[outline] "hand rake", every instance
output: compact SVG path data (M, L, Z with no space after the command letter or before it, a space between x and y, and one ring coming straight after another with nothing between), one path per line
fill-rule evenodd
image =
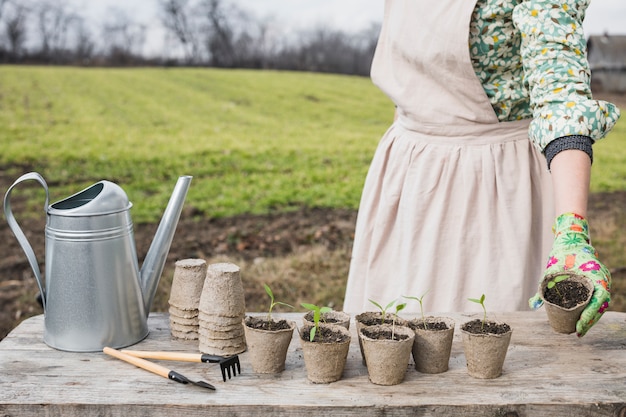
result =
M162 366L143 359L125 353L109 347L106 347L102 349L104 353L122 360L141 368L177 382L185 384L190 384L205 388L212 390L217 390L214 386L204 381L195 381L191 380L179 373Z
M145 351L123 350L121 351L138 358L164 360L176 361L197 362L219 363L224 383L226 380L226 374L228 374L228 378L231 379L231 377L241 373L240 362L237 355L227 357L197 353L168 352L166 351Z

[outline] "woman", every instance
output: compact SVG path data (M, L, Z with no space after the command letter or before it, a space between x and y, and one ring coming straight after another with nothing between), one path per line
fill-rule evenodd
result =
M593 143L611 130L620 113L612 104L591 99L582 22L589 0L483 0L473 1L386 0L384 20L372 68L372 80L395 104L397 118L382 139L375 154L363 189L344 307L345 311L356 312L372 309L369 299L385 304L402 296L420 296L428 292L423 305L427 311L464 311L468 306L467 298L486 294L486 304L491 311L522 310L537 290L537 282L544 274L568 268L591 278L595 286L593 301L578 322L577 333L582 337L608 306L610 278L607 268L599 262L589 242L586 219ZM535 296L529 301L534 309L542 303ZM414 302L408 308L420 308ZM550 234L553 225L556 238Z

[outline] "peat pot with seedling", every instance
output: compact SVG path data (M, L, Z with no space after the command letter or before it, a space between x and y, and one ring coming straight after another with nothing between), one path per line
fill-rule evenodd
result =
M282 302L276 302L273 293L269 286L264 284L264 288L270 299L270 303L267 315L259 317L246 316L244 320L244 329L247 346L253 371L257 373L269 374L282 372L285 368L286 357L288 348L292 338L293 332L296 327L296 323L292 321L281 319L274 319L272 316L273 309L278 305L294 308L290 305Z
M369 378L372 383L379 385L395 385L400 383L404 380L409 362L415 337L415 332L409 328L404 319L402 325L398 324L398 314L407 304L398 304L395 312L387 323L383 320L383 324L378 324L362 327L359 331L359 336L361 341ZM381 308L384 317L387 309L396 302L389 303L384 310L375 301L370 301Z
M484 293L479 299L470 298L469 301L476 303L481 305L483 310L483 320L477 319L469 321L461 325L462 340L467 364L467 368L469 375L475 378L486 379L492 379L501 376L503 366L512 334L512 329L507 323L503 323L487 320L487 311L484 303L485 299Z
M300 340L308 379L314 383L330 383L340 379L344 370L351 340L350 334L347 328L339 325L321 322L322 315L331 312L330 307L321 307L312 304L302 303L302 307L313 312L313 323L305 323L300 330Z
M384 308L376 302L370 299L369 301L378 308L378 311L369 311L361 313L355 316L355 322L359 345L363 364L366 365L365 355L364 355L360 331L363 327L375 325L385 324L389 317L387 310L395 304L397 300L394 300L388 303ZM400 317L394 317L396 325L402 325L406 326L408 324L406 320Z
M449 361L454 333L455 323L453 319L446 317L425 316L423 309L423 298L428 292L419 297L404 296L404 298L416 300L420 303L420 317L408 321L408 325L415 333L415 339L413 344L412 353L415 364L415 369L419 372L431 374L441 373L448 370Z
M567 334L576 332L576 324L582 312L589 302L593 293L593 283L586 277L566 272L561 272L548 275L541 282L540 293L543 300L550 325L555 332Z

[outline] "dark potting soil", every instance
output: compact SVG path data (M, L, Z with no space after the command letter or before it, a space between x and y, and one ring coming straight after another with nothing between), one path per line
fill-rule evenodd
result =
M580 282L566 279L566 280L558 282L553 288L545 288L544 295L545 300L553 304L566 308L571 308L586 300L589 295L589 289Z
M385 324L393 324L393 320L394 316L393 314L386 314L384 324L382 320L382 316L379 312L375 315L367 316L359 320L362 325L367 326Z
M349 336L333 329L328 327L322 327L320 326L316 332L314 337L313 342L320 343L341 343L346 342L349 338ZM300 335L303 340L309 341L310 330L311 330L313 326L304 326L303 330Z
M428 322L424 323L424 321L420 320L415 320L417 321L412 321L408 324L410 328L414 330L417 329L423 329L431 331L439 331L448 330L448 324L442 321L434 322Z
M398 334L397 332L393 333L393 339L392 336L392 331L389 329L385 329L376 328L372 329L363 329L362 332L363 334L371 339L380 340L406 340L409 336L402 334Z
M246 326L256 329L261 330L274 331L288 329L290 328L289 324L286 320L282 319L277 321L270 321L266 318L256 317L247 317L245 321Z
M327 314L322 314L322 320L324 323L335 324L341 321L333 317L331 317ZM305 319L311 322L313 322L314 314L313 310L305 314Z
M505 323L498 323L487 321L482 325L483 321L479 319L476 319L463 324L462 329L470 333L477 334L504 334L510 331L510 326Z

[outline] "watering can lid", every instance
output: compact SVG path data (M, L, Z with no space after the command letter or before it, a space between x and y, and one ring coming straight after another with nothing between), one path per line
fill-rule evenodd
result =
M132 205L123 189L116 184L109 181L103 180L71 196L50 205L48 209L48 214L53 215L76 216L84 216L103 215L128 210Z

